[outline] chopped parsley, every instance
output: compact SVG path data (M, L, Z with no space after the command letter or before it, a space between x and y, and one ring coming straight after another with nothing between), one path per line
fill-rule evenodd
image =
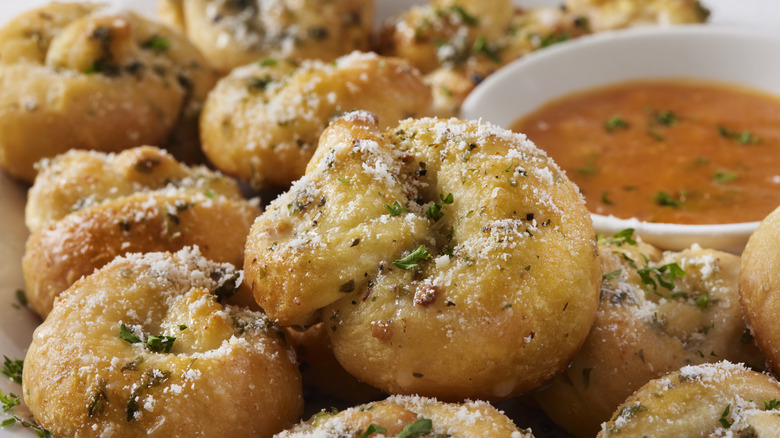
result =
M419 266L417 262L422 259L431 258L431 256L426 249L425 245L421 245L418 247L404 258L395 260L391 263L397 267L401 269L408 270Z
M698 307L702 310L706 309L710 301L709 292L705 290L700 292L695 301L697 306Z
M666 126L672 126L678 123L679 119L677 115L672 111L670 110L663 110L659 111L653 111L652 115L655 121L660 124Z
M501 60L496 50L495 50L489 46L485 37L481 36L474 42L473 49L474 54L484 54L487 58L496 63L500 63Z
M273 66L277 65L278 61L274 58L266 58L259 61L258 62L259 65L263 67Z
M260 91L265 90L266 87L273 82L269 75L265 75L265 76L261 78L255 77L250 77L247 86L250 91Z
M628 128L629 124L619 115L613 115L605 121L604 125L604 129L609 133L613 132L617 130L623 130Z
M432 429L432 419L421 418L414 422L406 424L400 433L399 432L398 438L405 438L415 436L423 436L431 433Z
M385 204L384 206L387 210L389 215L392 216L398 216L403 213L406 209L400 205L399 201L394 201L392 205L389 205Z
M20 397L12 393L4 394L0 389L0 402L2 405L2 412L6 412L15 407L19 405L21 401Z
M512 161L511 159L510 163L507 168L504 169L503 172L510 172L514 164L513 159L512 157Z
M120 325L119 338L124 340L132 344L139 343L141 342L141 338L137 337L124 323Z
M100 379L98 386L93 393L91 402L88 407L88 414L89 418L94 418L98 414L104 411L108 398L106 391L106 384L104 380Z
M451 204L454 202L454 198L451 192L446 197L440 194L441 203L435 203L430 206L426 212L428 219L436 220L440 219L443 215L442 209L444 205Z
M341 177L336 178L342 183L345 184L351 184L351 181L349 179Z
M169 353L172 347L176 337L167 336L163 335L158 336L154 335L149 335L147 338L147 347L150 351L159 353L161 352L165 353Z
M671 263L658 267L650 267L638 269L637 271L647 291L650 287L655 292L659 286L663 287L671 291L675 288L673 281L684 276L686 272L676 263ZM676 297L674 293L672 298Z
M4 362L2 370L0 372L11 380L18 384L22 384L22 377L24 360L20 359L15 359L13 360L4 355Z
M475 26L479 23L479 19L475 16L471 15L460 6L458 5L453 5L449 8L459 16L464 23L471 26Z
M614 205L614 202L609 198L609 194L608 190L603 190L601 196L601 202L606 205Z
M140 410L139 402L144 390L158 386L166 381L170 376L170 372L157 369L152 369L147 371L142 375L141 380L133 384L131 388L131 393L126 406L126 420L129 422L136 418L135 414Z
M660 206L666 206L674 208L680 208L682 204L681 200L676 199L671 195L663 190L656 193L653 197L654 201Z
M737 174L732 172L724 171L716 171L716 172L712 179L714 182L721 183L728 183L733 181L737 179Z
M637 413L649 410L638 402L637 404L624 406L619 410L618 417L626 418L630 418L636 415Z
M33 421L28 421L21 418L15 415L11 417L0 422L0 426L6 427L18 423L23 427L32 429L36 434L40 438L53 438L53 435L47 430L37 424Z
M728 404L718 420L719 422L723 427L727 429L731 427L731 422L729 422L728 418L730 411L730 404Z
M773 399L769 401L764 401L764 409L767 410L774 410L780 407L780 401L776 399Z
M727 128L721 125L718 125L718 130L720 134L723 138L735 140L742 145L757 144L761 142L760 138L755 136L747 130L741 132L727 129Z
M171 41L167 38L158 35L154 35L143 43L141 46L143 49L150 50L159 55L165 52L169 49L171 45Z
M602 239L603 244L611 244L619 247L624 245L637 246L638 244L633 236L635 230L632 228L626 228L616 233L611 237Z
M614 278L618 276L622 273L622 270L619 269L608 273L602 274L602 279L604 280L608 280Z
M570 39L569 35L566 33L552 33L545 36L541 39L539 48L543 48L548 47L555 44L566 41Z
M15 295L16 293L17 304L14 306L18 308L21 307L27 307L28 303L28 302L25 291L21 289L17 289Z
M162 335L147 335L145 345L150 351L158 353L169 353L177 337ZM125 324L121 324L118 337L132 344L140 343L143 341L131 331Z
M385 434L387 431L387 429L378 425L374 424L376 423L371 423L368 427L365 432L363 432L360 436L360 438L367 438L371 436L372 434L376 433L381 434Z
M98 73L108 76L118 76L120 72L119 66L112 62L103 58L100 58L92 62L83 73L89 75Z
M655 141L661 142L665 140L662 134L656 130L654 129L647 129L647 134L652 137Z

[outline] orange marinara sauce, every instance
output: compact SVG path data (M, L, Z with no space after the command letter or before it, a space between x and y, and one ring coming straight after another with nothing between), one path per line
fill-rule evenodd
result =
M761 220L780 204L780 99L749 90L720 84L679 80L675 81L641 81L624 83L574 94L552 102L514 123L511 129L525 134L556 161L580 188L591 212L623 218L635 217L650 222L690 224L719 224Z

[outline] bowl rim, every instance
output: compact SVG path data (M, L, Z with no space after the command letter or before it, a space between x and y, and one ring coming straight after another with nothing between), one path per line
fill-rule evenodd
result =
M711 43L713 48L719 48L718 42L735 41L747 44L762 41L762 47L776 47L780 58L780 32L759 28L692 24L666 27L641 27L602 32L588 35L530 53L500 68L474 89L462 104L460 118L487 121L479 114L488 106L483 102L491 102L500 90L510 85L517 75L527 73L538 74L540 70L533 70L536 65L552 62L571 56L586 56L588 50L600 51L621 45L621 55L626 53L626 45L636 42L659 45L684 39L692 42L684 47ZM681 224L643 221L636 218L625 219L596 213L590 213L597 233L604 234L630 228L651 243L660 239L677 240L681 243L663 245L670 249L681 249L708 235L719 242L712 246L725 248L733 252L740 252L749 237L761 221L724 223L720 224ZM780 82L777 89L767 90L766 85L750 83L762 81L749 78L747 82L717 78L727 76L718 72L711 75L704 73L686 73L684 66L678 74L673 70L667 74L631 72L619 78L596 76L563 90L556 90L542 94L543 98L531 108L510 114L513 121L547 102L577 92L623 82L650 79L689 79L736 85L780 97ZM501 121L504 126L511 122Z
M731 41L735 38L746 38L773 44L780 58L780 29L752 28L729 25L681 24L667 27L646 26L605 31L586 35L531 52L502 66L486 78L471 91L462 104L459 114L460 118L476 120L478 112L475 108L499 84L507 81L518 74L517 70L523 70L533 66L585 50L591 50L632 41L651 41L662 42L679 38L701 39L720 38L724 41ZM662 77L670 79L700 79L712 82L728 83L732 81L682 73L673 73L663 76L652 74L644 75L638 74L615 80L596 80L594 84L576 87L552 95L546 101L558 98L575 92L621 82ZM767 91L751 84L736 84L780 97L780 82L776 91Z

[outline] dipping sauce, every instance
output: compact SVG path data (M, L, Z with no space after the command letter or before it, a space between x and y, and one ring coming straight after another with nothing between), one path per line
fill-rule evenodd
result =
M546 151L581 189L591 212L623 218L636 218L649 222L688 224L718 224L759 221L780 205L780 99L754 91L722 84L678 80L674 81L641 81L624 83L574 94L549 103L513 124L511 130L524 133L538 146Z

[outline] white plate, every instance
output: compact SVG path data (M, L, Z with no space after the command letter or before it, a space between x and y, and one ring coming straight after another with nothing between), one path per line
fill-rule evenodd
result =
M5 355L12 359L23 358L35 327L40 322L29 310L16 308L16 290L25 288L21 272L21 259L27 234L23 218L24 203L26 198L26 187L10 179L0 172L0 356ZM711 24L735 24L770 27L780 29L780 3L775 0L703 0L712 11ZM24 10L48 3L46 0L32 0L18 1L0 0L0 26ZM377 11L378 21L419 1L415 0L377 0ZM152 16L156 0L114 0L108 2L140 11ZM35 437L34 432L16 427L0 428L0 438ZM21 394L21 387L0 375L0 391ZM515 0L518 4L530 6L557 5L560 0ZM9 415L0 412L0 422Z

